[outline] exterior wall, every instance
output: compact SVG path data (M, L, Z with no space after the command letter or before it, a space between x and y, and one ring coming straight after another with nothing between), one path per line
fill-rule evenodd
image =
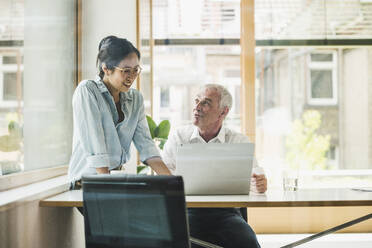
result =
M343 124L343 129L339 131L343 140L340 151L343 155L342 168L355 169L359 169L368 168L369 164L369 148L370 144L369 140L370 132L370 128L368 125L369 115L368 104L369 102L368 97L369 93L368 86L368 73L368 60L367 51L364 47L359 49L355 49L345 50L343 57L344 89L342 95L340 95L340 108L342 109L340 119Z

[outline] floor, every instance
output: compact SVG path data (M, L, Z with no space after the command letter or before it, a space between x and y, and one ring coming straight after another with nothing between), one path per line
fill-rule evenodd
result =
M372 233L360 233L356 234L331 234L301 245L296 247L303 248L330 248L334 247L339 248L372 248ZM307 237L312 234L262 234L257 236L262 248L277 248L299 240L303 238Z

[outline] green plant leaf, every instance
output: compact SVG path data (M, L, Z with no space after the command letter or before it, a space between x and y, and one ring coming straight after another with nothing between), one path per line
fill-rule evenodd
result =
M151 135L152 139L155 137L156 137L155 134L155 130L157 127L156 123L154 121L150 116L146 115L146 117L148 125Z
M143 171L149 166L144 165L140 165L138 166L137 167L137 174L138 174L142 173L140 172Z
M156 128L158 128L157 133L155 137L166 139L167 139L170 131L170 122L167 120L162 120L164 121L160 122L159 126Z
M168 139L160 139L159 147L162 151L163 149L165 144L167 140Z

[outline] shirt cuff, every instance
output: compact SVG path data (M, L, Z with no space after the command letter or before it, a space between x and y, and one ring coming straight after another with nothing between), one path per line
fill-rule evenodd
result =
M150 157L143 161L143 163L147 165L147 162L146 161L150 159L157 158L161 159L161 157L159 156L154 156Z
M109 167L109 155L107 154L101 154L99 155L95 155L89 156L86 158L87 164L90 167L96 168L105 167Z
M155 147L157 146L150 146L149 148L145 149L140 152L140 159L142 163L143 161L143 163L147 160L153 157L161 157L159 152L157 148Z

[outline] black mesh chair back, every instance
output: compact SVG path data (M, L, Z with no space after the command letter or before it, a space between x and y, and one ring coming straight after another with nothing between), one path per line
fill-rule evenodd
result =
M82 178L84 213L86 248L104 247L147 248L160 247L164 248L171 247L190 247L188 226L186 214L186 207L182 177L176 176L157 176L135 175L95 175L85 176Z

